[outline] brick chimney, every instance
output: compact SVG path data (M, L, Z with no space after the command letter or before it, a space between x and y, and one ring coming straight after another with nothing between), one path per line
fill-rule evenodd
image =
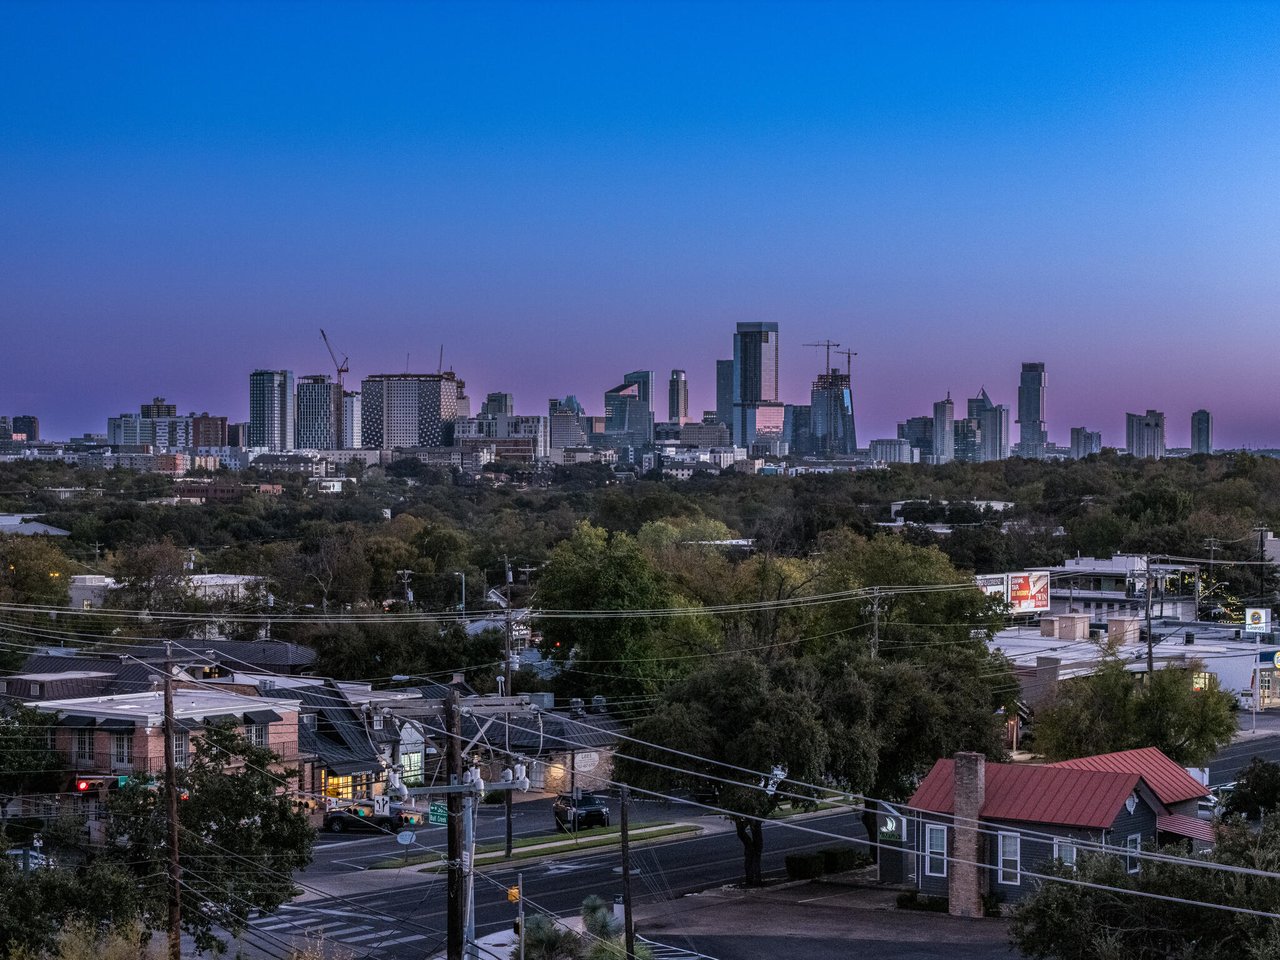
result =
M949 913L954 916L976 918L983 917L982 899L986 887L987 871L979 865L984 862L981 852L983 845L977 822L985 799L985 757L980 753L962 752L954 756L954 825L952 830L951 857L948 874Z

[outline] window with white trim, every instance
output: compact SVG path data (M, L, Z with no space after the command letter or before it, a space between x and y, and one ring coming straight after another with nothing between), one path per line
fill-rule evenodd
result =
M1054 857L1066 866L1074 869L1076 865L1077 847L1072 841L1060 838L1055 838L1054 843Z
M1020 885L1020 833L998 833L999 864L998 869L998 882L1007 885Z
M927 824L925 828L926 849L925 854L925 872L926 876L943 877L947 876L947 864L946 860L947 846L947 826L938 824Z
M178 767L185 767L188 765L190 746L189 733L185 731L177 731L172 734L173 744L174 765Z
M94 758L93 743L93 731L89 729L76 729L74 740L74 747L75 761L79 764L92 764Z
M133 765L133 733L112 733L112 759L114 764L118 766Z
M1134 834L1128 836L1125 841L1124 845L1126 849L1126 868L1128 873L1135 874L1139 872L1139 860L1136 854L1140 851L1142 838L1140 834Z
M245 726L245 737L253 745L259 747L263 747L267 746L267 736L268 728L266 724L249 724Z

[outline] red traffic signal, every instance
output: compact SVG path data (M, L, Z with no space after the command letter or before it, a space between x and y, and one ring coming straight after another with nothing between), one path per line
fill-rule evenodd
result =
M85 779L79 779L76 783L76 788L77 792L88 792L91 788L92 785L90 780Z

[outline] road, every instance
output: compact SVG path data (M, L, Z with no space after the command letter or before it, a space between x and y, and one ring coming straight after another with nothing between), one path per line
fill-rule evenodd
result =
M1274 762L1280 762L1280 734L1265 734L1239 740L1223 750L1210 762L1210 785L1215 786L1235 781L1241 772L1255 756Z
M389 887L384 870L362 875L370 878L370 892L351 889L345 897L322 897L288 905L277 914L253 921L244 942L263 956L284 954L284 946L307 931L322 932L327 942L341 944L365 960L421 960L434 954L445 940L446 877L439 873L410 873ZM742 873L742 848L735 834L717 819L718 831L698 838L673 840L639 847L633 852L633 890L638 902L666 902L691 892L738 881ZM584 898L594 894L611 901L621 890L618 851L610 850L561 857L522 866L526 909L564 915L576 912ZM509 927L516 909L507 901L506 888L516 883L517 869L506 867L479 871L475 881L477 936ZM786 853L829 846L841 842L778 822L765 825L764 870L781 874ZM853 839L866 838L857 815L840 813L805 819L797 826Z

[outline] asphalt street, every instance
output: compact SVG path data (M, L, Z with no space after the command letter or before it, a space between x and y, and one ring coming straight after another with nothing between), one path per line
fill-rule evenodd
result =
M1210 786L1216 786L1235 781L1241 772L1255 756L1273 762L1280 762L1280 734L1263 734L1256 737L1244 738L1230 745L1213 758L1210 764ZM1247 719L1241 722L1247 723Z
M386 871L368 871L344 886L344 897L315 897L291 904L276 914L254 920L243 942L264 955L281 955L288 943L309 932L322 934L327 942L342 945L364 960L420 960L434 955L446 937L446 879L443 873L412 872L389 876ZM585 897L595 894L611 902L621 889L619 851L612 849L599 852L561 853L556 859L530 863L520 868L504 867L478 871L475 882L477 936L509 927L517 909L507 901L506 889L523 873L526 910L572 915ZM638 903L668 903L685 894L740 881L743 866L741 843L723 821L715 820L718 829L701 837L661 842L637 847L633 853L633 891ZM764 870L780 875L786 853L838 844L841 838L861 839L866 837L857 815L841 813L788 822L769 823L765 828ZM360 879L369 878L369 892L361 892ZM491 833L494 824L486 824L485 833ZM836 834L834 838L807 831Z

